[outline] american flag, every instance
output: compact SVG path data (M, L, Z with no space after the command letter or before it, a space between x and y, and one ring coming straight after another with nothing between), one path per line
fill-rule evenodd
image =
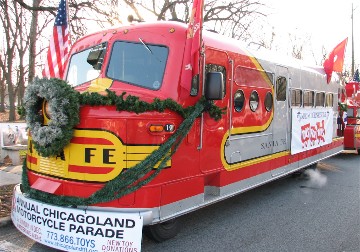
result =
M58 78L62 79L64 75L64 66L67 59L68 54L69 50L69 37L67 21L66 0L60 0L58 11L54 24L52 37L50 40L50 44L48 49L47 58L44 68L43 73L44 77L54 78Z

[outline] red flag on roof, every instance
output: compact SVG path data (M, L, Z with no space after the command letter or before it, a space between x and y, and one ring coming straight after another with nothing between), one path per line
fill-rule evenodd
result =
M338 72L342 72L343 68L345 52L346 47L348 38L346 38L346 39L336 46L326 59L323 64L325 72L327 76L327 83L329 83L331 79L332 73L333 71Z
M52 37L50 40L50 44L48 49L47 58L43 71L43 76L51 78L58 78L63 79L65 63L67 59L69 51L69 37L67 21L66 0L61 0L59 6L57 15L54 24Z
M199 59L201 43L201 36L203 13L203 8L204 0L194 0L190 18L186 34L185 48L184 53L181 74L180 79L180 85L182 89L182 94L189 95L190 93L192 78L199 73Z

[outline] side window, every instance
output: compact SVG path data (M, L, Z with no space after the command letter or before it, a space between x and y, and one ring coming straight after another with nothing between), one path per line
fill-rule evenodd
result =
M302 105L302 90L297 89L293 89L292 91L291 89L291 106L297 107L301 107Z
M265 109L270 112L273 106L273 97L271 93L269 92L268 91L265 97L264 106L265 104Z
M254 112L257 110L259 103L259 96L257 92L257 91L253 90L250 96L249 105L250 105L250 109Z
M241 90L237 90L234 95L234 108L236 112L238 112L242 111L242 110L244 106L245 101L245 97L243 91Z
M327 93L326 95L325 104L326 107L333 107L334 103L333 105L334 100L333 97L334 95L331 93Z
M247 86L257 87L264 86L273 85L273 73L269 72L261 71L257 69L250 68L239 66L238 65L235 69L234 76L234 80L237 85L242 86L246 85ZM263 77L267 76L267 78Z
M286 95L287 81L285 77L281 76L279 76L276 81L276 100L279 101L285 101L286 99Z
M318 107L324 107L325 101L325 93L323 92L319 92L321 93L316 93L316 101L315 106Z
M313 107L314 105L314 91L304 91L304 99L303 104L304 102L304 107Z

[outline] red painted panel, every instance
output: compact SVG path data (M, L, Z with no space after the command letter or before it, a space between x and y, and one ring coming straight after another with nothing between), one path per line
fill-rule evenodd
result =
M354 145L355 135L355 128L352 126L347 126L344 130L344 144L345 148L347 148L351 149L355 147Z
M40 177L36 179L35 183L33 183L31 187L38 190L49 193L54 194L55 194L62 189L61 188L62 184L60 182L56 182L46 179Z
M29 155L28 153L27 157L27 161L31 163L36 165L37 163L37 158Z
M191 178L189 179L163 185L162 188L161 201L161 205L165 205L171 203L191 197L200 194L204 192L204 182L203 177L194 177L196 178Z
M68 168L69 172L75 172L89 174L107 174L114 170L116 168L114 167L111 168L107 167L95 167L85 166L69 165Z
M106 139L100 138L95 138L77 137L73 137L70 142L76 144L88 144L105 145L112 145L114 144L110 141Z

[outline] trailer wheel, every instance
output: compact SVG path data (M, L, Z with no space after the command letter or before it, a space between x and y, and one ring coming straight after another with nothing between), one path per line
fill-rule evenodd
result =
M176 218L165 222L147 226L144 227L144 232L146 236L147 236L154 241L159 243L172 238L176 236L180 230L180 226L181 226L180 222L178 218Z

